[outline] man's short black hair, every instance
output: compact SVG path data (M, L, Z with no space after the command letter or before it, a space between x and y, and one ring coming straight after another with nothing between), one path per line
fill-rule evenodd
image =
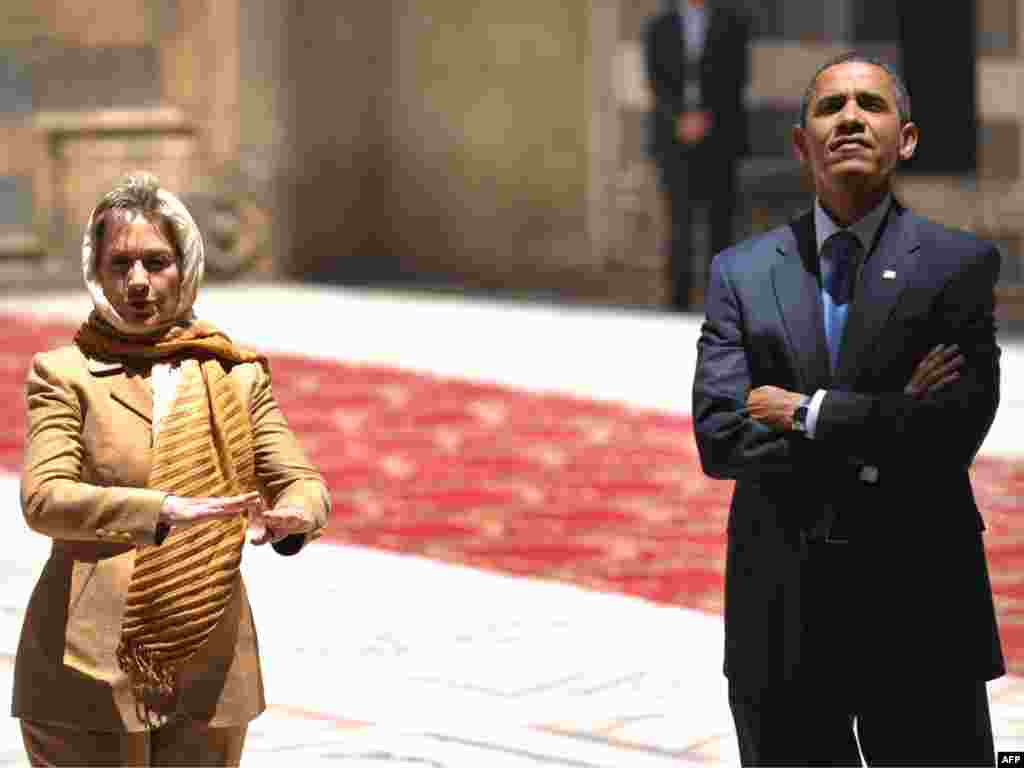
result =
M850 51L834 57L826 62L818 68L804 93L801 105L799 125L806 128L808 110L815 93L817 80L824 71L834 66L846 63L855 62L873 65L881 68L888 74L893 85L896 95L896 103L901 125L911 121L911 101L909 91L902 77L894 66L880 58L857 51Z

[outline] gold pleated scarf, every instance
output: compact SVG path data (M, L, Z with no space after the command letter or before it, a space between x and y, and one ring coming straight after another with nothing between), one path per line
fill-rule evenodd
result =
M160 546L143 546L137 550L117 651L118 665L129 675L140 710L140 717L148 726L160 726L174 711L178 672L203 646L221 619L237 583L247 522L242 515L230 520L212 520L172 532ZM173 338L142 345L110 338L103 327L91 321L80 329L75 341L87 353L108 358L159 360L174 357L180 359L181 376L173 406L160 425L155 442L148 487L181 497L212 497L236 495L257 489L250 422L247 411L228 380L221 360L266 362L264 358L234 346L226 337L210 325L172 330Z
M187 356L215 357L229 363L259 362L269 374L269 367L266 357L236 345L221 331L211 323L197 320L186 325L173 325L158 338L141 340L122 336L94 311L77 332L74 341L86 354L103 360L136 363L140 361L155 362Z

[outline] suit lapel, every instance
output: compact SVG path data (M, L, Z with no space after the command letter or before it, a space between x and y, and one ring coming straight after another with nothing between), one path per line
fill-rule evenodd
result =
M902 207L895 201L888 214L876 246L869 255L860 273L853 302L850 309L841 347L836 380L840 386L852 386L860 370L870 359L870 352L916 265L920 250L920 245L910 226L909 218Z
M783 319L791 354L801 374L803 391L810 392L827 387L830 381L829 358L824 333L824 324L813 223L813 213L808 213L793 222L777 245L780 257L772 271L772 279L779 310Z
M722 22L724 21L723 12L718 6L713 7L707 7L707 21L705 31L702 60L707 61L710 59L711 49L723 30Z
M677 10L667 15L666 30L669 47L678 63L679 84L685 83L686 78L686 68L687 68L685 39L682 16Z
M112 399L151 424L153 415L153 397L150 383L138 372L127 370L123 364L107 362L89 358L88 366L91 373L104 381L110 392Z

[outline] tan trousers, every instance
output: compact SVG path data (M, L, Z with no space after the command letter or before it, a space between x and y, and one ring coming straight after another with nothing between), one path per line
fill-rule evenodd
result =
M185 720L172 722L154 731L119 733L89 731L63 725L21 719L21 728L28 759L32 766L239 766L248 725L223 728L209 728L204 724Z

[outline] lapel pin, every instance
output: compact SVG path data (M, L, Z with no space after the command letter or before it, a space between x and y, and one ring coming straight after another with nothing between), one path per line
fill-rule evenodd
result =
M885 270L882 275L883 279L887 279L892 280L896 279L896 272L892 270Z

